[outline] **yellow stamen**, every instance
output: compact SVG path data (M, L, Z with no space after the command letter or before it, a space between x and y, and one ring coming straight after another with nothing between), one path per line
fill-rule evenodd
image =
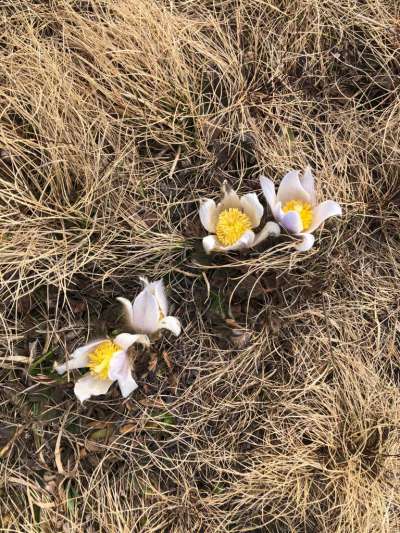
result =
M291 200L284 204L282 209L285 214L291 211L294 211L298 213L300 217L302 223L302 227L301 231L307 230L311 225L313 218L313 212L311 204L302 201L296 200Z
M108 379L108 376L110 364L112 358L115 353L121 350L121 348L110 340L107 340L98 345L89 355L89 360L88 367L93 375L101 379Z
M216 229L216 234L219 241L225 246L229 246L235 243L246 231L251 229L252 225L249 217L237 208L230 208L221 212L218 218Z

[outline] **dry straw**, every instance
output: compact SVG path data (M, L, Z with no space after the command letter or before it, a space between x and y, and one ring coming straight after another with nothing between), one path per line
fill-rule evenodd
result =
M152 532L389 533L399 530L399 184L399 6L397 0L357 0L310 2L299 0L206 0L14 1L0 3L0 256L1 326L0 527L2 531ZM337 200L346 210L343 219L333 219L318 236L317 244L308 254L292 254L289 239L269 240L240 256L205 257L200 246L203 233L197 215L199 198L216 197L225 178L243 194L260 190L258 178L263 173L277 182L288 168L303 168L308 162L317 173L320 196ZM168 281L173 316L180 316L185 330L179 338L164 336L151 352L131 352L139 389L123 403L115 387L105 399L78 407L71 384L51 373L52 364L94 335L103 336L116 326L115 297L138 293L138 274Z

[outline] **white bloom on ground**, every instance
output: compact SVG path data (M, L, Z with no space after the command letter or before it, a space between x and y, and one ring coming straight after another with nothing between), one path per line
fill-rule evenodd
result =
M149 346L150 344L148 337L141 334L133 335L126 333L118 334L113 340L107 338L92 342L77 349L72 353L70 360L61 365L55 364L54 368L60 375L72 369L88 367L90 371L83 375L75 384L74 391L78 399L82 402L91 397L107 393L111 385L114 381L118 381L122 396L126 397L137 388L137 384L132 376L130 363L127 351L134 343L140 343L145 346Z
M181 333L181 325L179 319L172 316L168 316L168 301L164 285L162 280L150 283L146 278L140 278L144 284L144 288L137 296L132 303L128 299L120 297L116 299L123 305L127 321L132 330L136 332L145 334L152 335L163 329L167 329L177 336Z
M290 233L301 238L301 242L295 247L299 251L306 251L312 248L315 240L313 233L325 220L333 216L339 216L343 213L340 206L336 201L328 200L318 204L316 200L314 181L314 176L308 166L301 178L299 171L290 171L284 176L276 194L274 184L271 180L264 176L260 178L261 187L275 219L278 223Z
M264 210L255 193L248 193L241 197L225 182L222 187L223 197L220 203L216 204L214 200L210 199L206 199L202 200L199 211L200 220L205 229L211 234L203 239L203 247L207 254L213 251L221 251L242 250L254 246L256 237L252 229L259 226Z

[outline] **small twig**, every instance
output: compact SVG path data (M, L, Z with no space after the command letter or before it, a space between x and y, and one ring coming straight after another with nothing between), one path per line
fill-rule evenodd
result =
M181 151L181 147L179 146L177 150L177 152L170 170L168 177L171 179L175 171L177 164L179 160Z
M15 433L13 435L9 441L4 447L0 449L0 458L4 458L11 450L17 438L23 433L26 428L26 424L16 429Z
M202 272L202 275L204 279L207 289L207 297L204 303L205 303L209 300L211 291L210 283L209 282L207 276L205 272Z
M77 471L78 465L78 461L72 470L68 472L64 469L61 458L61 440L63 432L64 427L67 419L71 409L68 409L63 418L60 427L56 442L55 451L55 461L57 468L58 473L66 477L74 476Z

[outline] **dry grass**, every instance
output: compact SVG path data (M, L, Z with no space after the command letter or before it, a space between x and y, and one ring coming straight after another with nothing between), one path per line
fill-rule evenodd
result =
M400 253L399 220L400 9L397 0L185 0L44 1L2 0L0 16L0 188L1 331L0 531L149 532L393 533L399 529L399 441L400 405L399 305ZM344 207L345 217L331 221L319 235L315 250L294 256L284 237L244 256L203 258L197 207L200 196L216 196L223 178L245 191L257 189L260 172L278 180L287 169L308 163L317 171L321 195L337 199ZM52 374L52 363L87 338L119 327L115 296L136 294L139 274L167 278L176 312L186 327L178 339L167 336L149 353L136 354L135 370L141 388L124 403L116 392L80 407L74 399L72 385Z

